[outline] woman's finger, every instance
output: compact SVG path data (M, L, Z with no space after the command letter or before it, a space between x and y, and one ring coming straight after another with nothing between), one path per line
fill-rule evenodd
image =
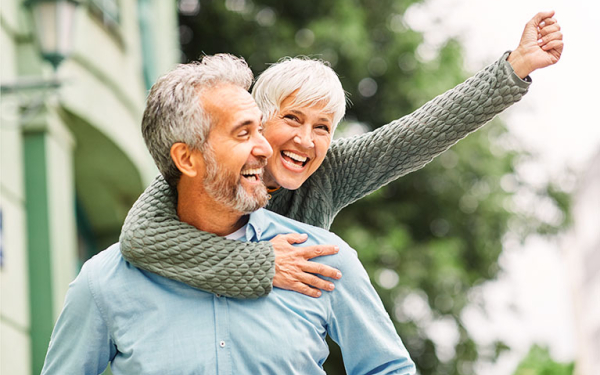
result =
M335 288L334 284L309 273L305 273L299 276L299 281L312 288L329 291L333 291Z
M545 18L539 23L538 27L541 29L550 25L557 23L557 20L553 18Z
M550 42L555 41L562 40L563 36L562 32L558 31L555 32L550 34L543 37L538 40L538 44L543 47L550 43Z
M334 279L340 279L342 275L340 271L332 267L327 266L320 263L314 262L307 262L300 268L305 272L311 273L312 274L316 274Z
M306 260L311 259L322 256L331 255L336 254L339 250L338 246L332 245L314 245L312 246L303 247L302 254Z
M543 50L548 51L553 50L562 51L562 50L564 46L564 42L561 40L554 40L543 46L542 47Z
M559 24L557 23L546 27L545 27L539 31L539 33L542 37L547 35L561 30L561 28Z

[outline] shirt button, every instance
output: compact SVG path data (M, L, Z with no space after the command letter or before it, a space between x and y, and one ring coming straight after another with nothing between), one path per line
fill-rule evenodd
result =
M225 341L220 341L219 345L221 346L219 347L223 347L222 348L226 346L226 345Z

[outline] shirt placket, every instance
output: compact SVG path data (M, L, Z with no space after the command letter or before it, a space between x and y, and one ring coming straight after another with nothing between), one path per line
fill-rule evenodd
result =
M228 299L219 295L214 295L215 317L215 333L217 360L217 375L232 375L231 347L232 345L230 338L229 323L229 318Z

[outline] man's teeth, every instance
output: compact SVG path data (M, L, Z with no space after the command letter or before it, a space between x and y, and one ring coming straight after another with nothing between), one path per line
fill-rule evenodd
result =
M294 160L302 163L306 162L308 158L303 156L298 155L289 151L282 151L283 154Z
M241 173L244 177L251 181L256 181L258 177L262 172L262 169L256 168L255 169L251 169L243 170Z

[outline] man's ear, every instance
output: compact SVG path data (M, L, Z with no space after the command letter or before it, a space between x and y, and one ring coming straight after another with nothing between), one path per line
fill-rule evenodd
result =
M170 151L170 155L173 161L182 174L188 177L196 177L198 172L198 168L203 164L203 159L198 151L194 150L184 143L179 142L172 145Z

